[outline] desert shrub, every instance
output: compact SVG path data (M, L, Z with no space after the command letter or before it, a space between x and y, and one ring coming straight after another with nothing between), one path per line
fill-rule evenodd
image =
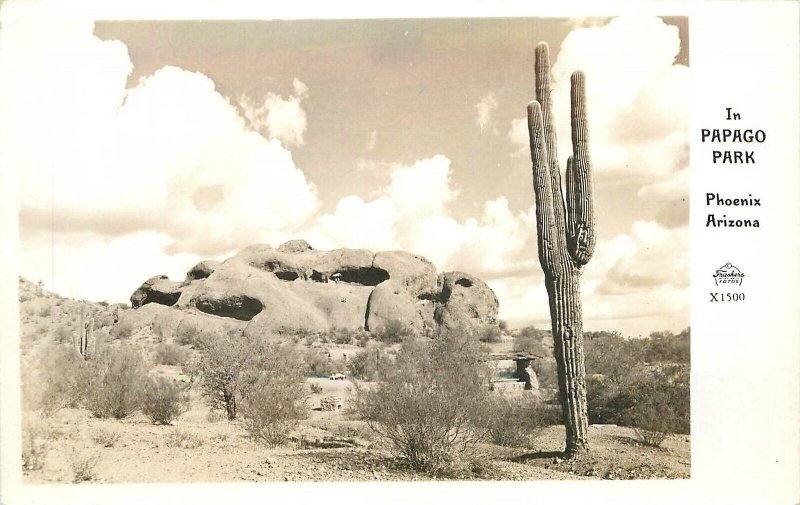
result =
M259 337L244 334L238 336L212 340L198 363L197 372L200 376L203 393L212 408L225 410L229 421L237 418L237 404L263 375L276 369L276 361L284 359L291 363L302 363L296 356L292 346L271 342Z
M79 483L92 481L96 479L96 467L99 461L98 455L92 452L86 452L74 450L67 453L67 460L71 469L73 477L73 483Z
M543 344L543 338L549 338L549 334L532 326L521 329L520 333L515 336L512 347L515 352L529 353L545 357L551 354Z
M328 333L328 337L333 343L341 345L352 344L361 332L347 328L334 328Z
M310 385L310 389L311 393L316 394L321 394L323 391L323 387L316 383L311 383Z
M148 368L147 364L140 349L130 346L122 346L112 351L108 350L101 354L93 361L88 380L85 402L87 408L97 417L105 418L110 417L120 419L128 416L138 409L141 403L141 394L144 378Z
M488 438L495 444L508 447L528 447L533 439L541 432L544 427L560 422L558 412L554 412L555 407L544 403L530 395L524 395L515 397L499 394L491 394L480 409Z
M276 446L284 443L290 432L296 425L297 421L306 417L306 393L304 385L303 367L298 355L290 348L276 348L276 352L265 357L264 369L253 384L242 395L241 409L242 425L253 439L269 446Z
M40 307L37 313L39 317L49 317L52 313L52 309L50 305L45 305L41 307Z
M374 334L376 339L381 342L389 344L401 342L404 339L413 335L413 329L398 319L390 319Z
M189 353L187 349L179 345L168 343L160 343L155 350L155 363L163 365L182 365L186 363L189 357Z
M92 440L96 443L102 447L108 448L113 447L120 437L120 434L114 431L109 430L100 428L92 433Z
M644 373L632 386L635 399L633 406L627 412L627 424L634 426L638 437L648 445L659 446L668 435L679 433L688 434L690 429L689 383L687 370L680 366L667 366L661 368L657 368Z
M379 346L373 345L364 350L359 352L352 356L347 364L350 374L355 378L359 378L363 380L373 381L378 378L380 353L383 352Z
M98 329L113 326L114 322L114 318L112 314L106 313L99 313L94 316L95 322L95 329Z
M54 338L57 344L61 344L72 343L72 330L67 326L63 325L59 325L55 330L54 334Z
M25 471L35 471L43 468L49 448L45 429L40 422L30 420L26 420L23 424L21 441L22 449L22 469Z
M165 444L167 447L184 449L195 449L201 447L203 444L203 440L199 435L180 429L175 429L167 434L165 438Z
M125 340L130 339L134 332L133 323L129 320L122 320L112 327L111 336L116 339L120 339Z
M498 321L498 325L499 329L503 332L507 332L508 330L508 324L506 320L500 319Z
M499 327L494 325L484 325L479 331L478 337L480 341L487 343L495 343L500 341L502 335L501 331Z
M396 357L394 364L383 376L375 387L356 387L352 408L373 430L387 438L395 450L416 470L433 474L447 474L455 470L459 464L467 462L473 454L474 444L482 437L482 429L475 424L474 407L483 402L488 394L486 385L490 371L480 359L482 349L474 339L454 333L440 335L436 340L406 339Z
M650 363L689 363L690 357L690 331L688 328L676 335L668 331L656 332L652 333L649 338L645 340L644 359Z
M315 349L310 349L305 352L303 360L305 364L305 375L311 377L327 377L335 373L340 373L347 369L347 364L341 359L333 359L328 352L322 351Z
M219 422L223 420L224 416L219 410L210 409L206 415L206 422L211 423L215 423Z
M141 410L155 424L159 424L168 425L185 411L188 399L186 397L184 389L172 380L160 377L156 378L150 377L145 382L142 394Z
M626 381L628 375L644 363L642 340L626 339L617 332L605 332L587 332L584 336L585 369L588 375L599 374L613 381L620 382Z
M42 356L43 361L38 368L42 371L38 380L42 386L41 393L38 399L25 399L34 401L32 407L40 409L44 415L51 415L61 409L68 407L77 407L83 399L86 392L86 385L90 377L90 368L80 355L71 346L52 346Z

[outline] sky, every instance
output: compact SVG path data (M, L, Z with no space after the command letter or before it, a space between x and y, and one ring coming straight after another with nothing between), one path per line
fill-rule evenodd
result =
M0 11L0 124L6 125L0 138L4 170L15 170L19 180L20 274L64 296L123 303L145 279L160 273L179 281L199 259L224 259L247 245L305 238L314 248L404 249L426 256L441 271L462 270L484 279L498 295L501 317L514 326L550 327L547 297L537 255L531 168L525 116L526 104L533 99L533 49L540 40L550 45L560 160L569 153L569 75L578 68L586 72L598 246L582 277L584 325L587 330L618 330L632 337L662 330L678 331L689 324L688 154L689 50L686 19L646 17L588 19L514 18L266 21L108 21L58 16L32 2L9 2Z

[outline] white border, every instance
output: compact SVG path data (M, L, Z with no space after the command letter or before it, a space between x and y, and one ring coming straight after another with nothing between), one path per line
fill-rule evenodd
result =
M0 266L2 358L2 415L1 503L146 503L198 499L228 503L246 501L353 503L368 502L447 501L468 503L506 501L608 503L797 503L800 498L800 318L796 288L800 277L798 229L800 176L798 82L798 4L794 2L654 2L576 3L560 6L514 1L471 0L455 6L419 1L384 6L351 0L337 2L293 1L279 5L207 0L189 2L141 1L124 10L116 3L99 0L88 2L60 2L64 15L90 15L97 19L195 19L525 16L585 17L635 13L690 16L690 65L693 77L691 234L692 238L692 479L680 481L575 481L420 483L242 484L21 486L19 469L18 314L16 294L18 263L15 174L6 166L0 175L2 205L4 256ZM711 168L706 158L709 147L700 145L698 128L719 125L720 109L728 105L740 107L752 126L767 130L771 142L759 149L766 162L753 168ZM761 229L709 233L705 228L704 191L759 193L765 204ZM706 302L713 272L722 258L735 263L746 273L745 287L750 301L746 305L712 306Z

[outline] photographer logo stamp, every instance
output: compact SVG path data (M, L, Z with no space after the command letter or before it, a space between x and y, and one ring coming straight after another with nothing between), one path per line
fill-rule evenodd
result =
M726 285L737 285L741 287L744 275L739 268L729 262L716 270L713 277L717 286Z

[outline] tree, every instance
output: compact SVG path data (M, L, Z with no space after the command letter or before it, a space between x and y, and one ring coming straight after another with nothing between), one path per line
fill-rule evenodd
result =
M231 331L227 336L208 340L208 345L196 369L200 376L203 392L212 408L225 409L229 421L237 418L237 403L256 382L263 373L270 370L274 355L281 352L281 344L269 342L262 338Z
M582 72L574 72L571 77L571 121L573 154L567 159L566 176L566 204L561 190L561 178L556 149L557 145L550 93L549 49L545 42L536 46L535 57L536 99L528 105L528 122L533 171L539 258L545 277L545 283L550 303L554 352L558 370L559 394L566 433L566 453L571 456L588 449L588 422L583 347L582 313L579 281L582 270L593 254L596 240L586 113L585 78Z

